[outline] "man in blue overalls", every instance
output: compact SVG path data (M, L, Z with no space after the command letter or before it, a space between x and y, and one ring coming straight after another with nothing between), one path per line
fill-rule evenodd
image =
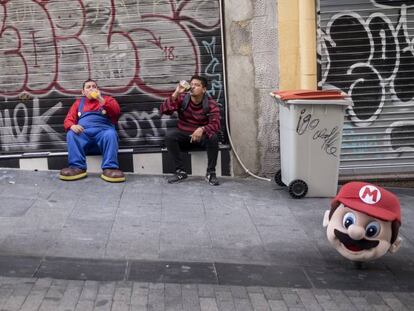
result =
M117 101L113 98L109 96L102 96L99 91L97 84L94 80L88 80L84 82L82 92L83 97L76 100L69 110L64 122L64 126L67 136L68 162L69 166L60 171L60 179L65 180L77 180L87 176L86 157L87 154L102 154L103 157L101 166L103 171L101 178L109 182L121 182L125 181L124 173L119 169L118 158L118 136L115 129L115 125L120 115L120 107Z

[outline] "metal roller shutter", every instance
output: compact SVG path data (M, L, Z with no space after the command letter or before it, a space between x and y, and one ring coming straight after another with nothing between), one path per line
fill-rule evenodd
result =
M80 94L83 81L89 78L96 79L103 93L114 96L121 105L122 115L118 124L121 147L149 149L162 146L166 128L175 126L175 118L159 117L158 108L163 99L171 93L180 79L188 79L194 74L204 75L210 80L209 94L224 105L223 62L219 0L193 0L189 1L169 0L105 0L101 1L33 0L0 1L0 69L0 154L45 151L61 151L66 149L63 121L69 107Z
M340 169L340 173L349 175L410 172L414 172L414 19L414 1L376 0L319 0L318 31L318 51L320 70L319 86L324 89L336 88L350 94L355 107L347 109L343 133Z

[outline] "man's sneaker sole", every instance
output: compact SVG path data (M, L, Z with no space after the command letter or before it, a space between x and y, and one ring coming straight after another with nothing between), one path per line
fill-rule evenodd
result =
M109 177L103 174L102 173L100 177L104 180L111 183L120 183L125 181L126 180L125 176L121 177Z
M61 175L59 175L59 177L61 180L68 181L73 181L78 180L84 178L88 177L87 176L87 172L83 172L83 173L71 176Z
M215 183L210 182L208 175L207 177L206 175L205 180L206 182L213 186L217 186L221 184L219 182Z
M178 179L172 180L167 180L168 183L171 184L179 183L186 179L188 176L186 175L181 176L183 177L178 177Z

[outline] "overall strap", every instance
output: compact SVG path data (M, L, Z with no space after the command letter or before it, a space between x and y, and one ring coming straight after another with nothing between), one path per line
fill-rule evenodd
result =
M83 97L85 96L81 97L80 103L78 107L78 116L80 117L83 112L83 109L85 101L85 97Z
M106 111L103 107L102 104L100 107L98 111L93 111L85 112L84 114L83 110L86 98L84 97L82 97L80 101L80 103L78 107L78 114L77 112L79 119L82 115L89 114L97 114L106 115Z

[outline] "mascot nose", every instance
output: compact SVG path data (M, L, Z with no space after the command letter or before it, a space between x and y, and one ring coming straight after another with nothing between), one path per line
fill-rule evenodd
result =
M356 225L351 225L350 227L349 225L348 232L349 236L354 240L361 240L365 235L365 230L363 227Z

